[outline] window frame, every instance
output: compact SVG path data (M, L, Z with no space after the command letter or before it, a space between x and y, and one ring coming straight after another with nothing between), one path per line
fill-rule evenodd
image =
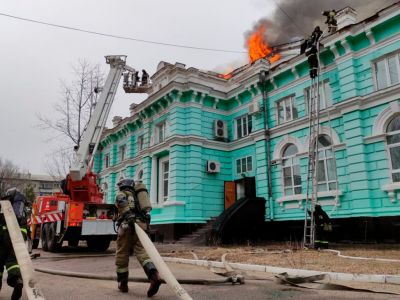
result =
M158 162L158 196L157 201L158 203L162 203L168 201L170 192L169 190L170 184L169 176L170 170L170 163L169 156L165 156L167 157L160 158ZM168 170L169 171L165 172L165 165L168 164ZM167 185L167 193L165 196L165 182ZM164 178L165 173L167 173L167 178Z
M390 149L398 147L400 147L400 142L391 144L388 143L388 138L389 136L393 136L397 134L400 134L400 130L397 130L388 132L388 127L393 120L399 117L400 119L400 116L398 115L390 119L391 120L387 123L386 130L386 147L388 155L389 161L389 167L390 175L390 179L392 183L400 183L400 181L394 181L393 178L393 174L398 174L400 173L400 169L395 169L393 168L392 157Z
M400 84L400 52L398 51L396 52L392 52L382 56L372 61L372 66L374 82L375 91L383 90L392 86ZM392 84L391 81L389 66L389 59L393 57L397 58L396 59L397 81L397 83ZM378 68L377 64L381 62L383 62L385 67L385 71L384 69L386 83L385 86L380 88L378 82Z
M281 169L282 179L283 195L286 196L290 196L297 195L302 193L302 180L301 175L300 161L298 157L299 150L297 146L296 145L292 143L288 143L284 148L283 152L282 153L282 171ZM285 183L284 168L290 168L291 174L291 186L286 186ZM300 183L299 185L295 185L294 174L294 166L298 166L299 169ZM296 149L296 153L292 155L284 156L284 154L287 149L290 145L292 145L297 148ZM286 189L290 189L289 188L292 190L292 194L287 194ZM285 161L290 161L290 164L285 166ZM300 192L296 193L296 188L300 188ZM297 163L294 163L296 159Z
M122 162L126 159L127 145L125 144L123 144L119 146L119 161ZM121 151L122 150L124 151Z
M276 118L278 125L279 125L298 119L299 117L296 100L295 98L295 94L293 94L282 98L275 102L276 110ZM286 117L288 116L287 106L285 104L287 100L289 100L290 108L290 118ZM284 108L283 109L283 121L281 121L279 110L280 107ZM293 112L296 111L297 116L295 118Z
M236 139L240 139L245 137L251 134L253 129L253 123L252 116L248 114L244 114L239 117L235 118L235 133ZM245 134L243 133L246 132ZM239 130L240 127L240 131Z
M156 144L158 144L164 142L166 139L166 121L162 121L155 125L156 131ZM162 133L162 135L159 134ZM162 140L161 138L162 136Z
M320 111L328 108L332 106L332 88L331 88L329 80L324 80L323 82L322 80L320 87L322 91L322 98L320 94ZM309 115L310 99L309 95L310 95L311 88L310 86L304 89L304 95L305 115L307 116ZM330 97L327 97L327 90L326 88L328 85L330 92ZM322 108L321 104L324 104Z
M138 135L137 139L137 143L138 149L137 147L138 152L142 151L144 148L144 134L140 135Z
M111 155L107 154L104 156L104 166L105 168L109 168L110 166L110 156Z
M235 160L236 164L235 163L236 169L236 174L240 175L240 174L253 171L253 158L250 154L250 156L247 156L239 158ZM239 167L240 165L240 173L239 171ZM242 169L244 169L243 166L245 166L245 170ZM250 165L250 169L249 167ZM239 164L238 163L239 161Z
M317 175L318 177L320 173L319 166L319 162L323 161L324 171L325 180L321 181L317 179L317 189L318 193L323 192L327 192L336 190L337 182L338 178L337 177L337 169L333 147L333 141L331 137L329 135L325 134L320 134L317 142L319 142L319 138L323 136L327 136L330 140L331 145L324 147L320 147L318 144L318 156L317 171ZM330 159L332 159L333 164L336 168L336 169L332 170L334 171L334 179L330 180L329 181L328 172L328 162L326 162ZM321 190L319 189L320 185L323 185L324 183L327 189L325 190ZM335 184L335 188L330 188L330 184L331 184L333 183ZM330 156L327 156L328 151L330 151ZM323 151L324 155L322 158L321 152Z

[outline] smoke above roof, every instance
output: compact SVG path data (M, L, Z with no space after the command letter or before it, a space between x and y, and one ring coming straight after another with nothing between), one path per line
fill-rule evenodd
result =
M326 26L325 22L326 18L321 15L322 11L335 9L337 11L347 6L354 8L357 13L357 20L360 21L372 15L383 8L397 2L397 0L332 0L275 0L268 3L273 5L277 3L275 10L271 17L266 17L259 20L253 25L253 28L245 33L245 41L247 41L249 36L261 26L266 26L265 37L267 42L272 45L290 42L303 38L308 37L317 25L324 29Z

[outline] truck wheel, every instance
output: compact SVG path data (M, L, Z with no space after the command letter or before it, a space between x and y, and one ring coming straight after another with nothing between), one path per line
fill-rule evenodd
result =
M32 249L37 249L39 244L39 239L34 239L32 242Z
M48 229L48 225L50 224L46 223L42 225L42 229L41 238L42 247L43 251L48 251L47 235Z
M57 252L61 247L61 243L59 243L57 242L56 229L56 223L51 223L48 228L46 237L47 241L48 249L50 252Z
M106 251L109 247L111 241L110 238L98 237L92 237L87 240L87 245L90 250L95 251L100 251L98 252Z

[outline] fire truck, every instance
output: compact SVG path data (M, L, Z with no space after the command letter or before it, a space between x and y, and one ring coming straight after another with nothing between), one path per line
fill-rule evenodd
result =
M95 93L101 92L100 96L86 129L82 137L82 142L76 150L76 159L67 176L61 183L62 192L47 196L39 196L33 204L31 217L29 221L31 231L32 247L37 248L40 240L44 251L56 252L60 249L64 241L68 241L68 245L75 247L84 239L91 250L104 251L109 247L111 240L116 237L113 220L114 205L104 203L102 192L97 183L97 178L91 169L96 151L114 99L121 76L124 75L124 88L126 92L145 92L148 84L142 85L135 90L137 84L136 80L137 72L132 68L126 65L126 56L121 54L116 56L106 56L106 62L111 66L104 87L95 89Z

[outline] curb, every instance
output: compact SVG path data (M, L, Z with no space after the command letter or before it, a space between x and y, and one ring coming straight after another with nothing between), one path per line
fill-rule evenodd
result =
M276 274L285 273L291 276L310 276L320 274L326 274L332 280L350 281L361 282L381 283L400 284L400 276L396 275L384 275L366 274L348 273L326 272L317 271L313 270L297 269L286 268L269 266L237 263L231 263L230 261L229 265L237 270L252 271L258 271ZM163 257L163 261L188 264L206 267L210 266L220 268L224 268L223 262L213 261L188 259L168 257Z

